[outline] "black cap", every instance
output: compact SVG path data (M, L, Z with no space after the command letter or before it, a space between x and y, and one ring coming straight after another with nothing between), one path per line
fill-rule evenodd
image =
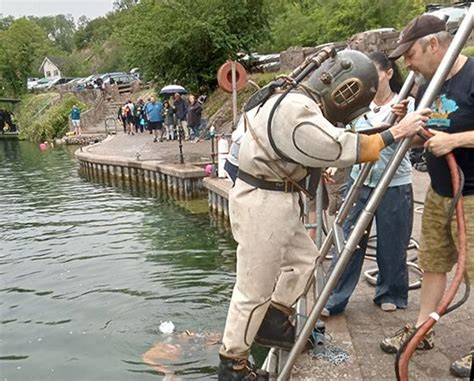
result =
M414 43L420 38L424 37L431 34L446 30L446 22L435 16L431 15L421 15L412 20L403 30L400 34L398 41L398 47L390 54L389 58L393 59L397 59L409 50Z

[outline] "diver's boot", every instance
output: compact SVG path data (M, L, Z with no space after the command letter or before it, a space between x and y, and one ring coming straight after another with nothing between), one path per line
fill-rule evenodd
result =
M247 359L244 358L240 359L234 359L225 357L220 354L220 361L218 375L218 381L269 381L269 376L268 372L262 370L258 370L251 366Z
M278 306L271 304L268 309L263 321L258 331L254 340L258 344L267 347L273 347L285 350L290 351L294 345L296 340L296 329L289 317L294 313L294 309L278 305ZM314 339L312 335L310 335L302 352L306 352L314 347Z

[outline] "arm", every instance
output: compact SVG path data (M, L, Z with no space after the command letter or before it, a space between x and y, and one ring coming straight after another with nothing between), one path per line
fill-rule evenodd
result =
M443 156L457 148L474 148L474 131L470 131L455 133L451 134L435 130L429 130L433 135L430 139L425 142L424 146L436 156Z
M424 115L431 110L427 109L409 114L398 123L385 132L367 136L353 133L333 126L322 114L319 108L312 102L302 97L294 96L288 97L288 102L283 102L275 114L272 130L272 134L276 147L289 158L303 165L311 167L346 167L356 163L378 160L381 149L391 144L396 140L413 135L422 127L428 118Z

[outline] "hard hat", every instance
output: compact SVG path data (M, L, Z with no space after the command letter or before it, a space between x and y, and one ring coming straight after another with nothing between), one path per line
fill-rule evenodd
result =
M324 61L322 65L311 74L308 80L303 82L303 86L317 97L325 117L332 123L340 122L346 124L369 111L369 105L375 95L378 85L378 74L374 63L364 54L358 51L352 50L345 50L337 53L335 57Z

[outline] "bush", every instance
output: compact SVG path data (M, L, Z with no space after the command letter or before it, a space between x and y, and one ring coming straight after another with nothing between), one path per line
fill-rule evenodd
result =
M31 96L27 97L23 102L17 117L20 134L20 138L38 142L63 137L68 130L68 121L70 112L73 105L77 104L83 113L87 109L87 105L79 101L76 97L71 95L60 99L58 94L53 93Z

